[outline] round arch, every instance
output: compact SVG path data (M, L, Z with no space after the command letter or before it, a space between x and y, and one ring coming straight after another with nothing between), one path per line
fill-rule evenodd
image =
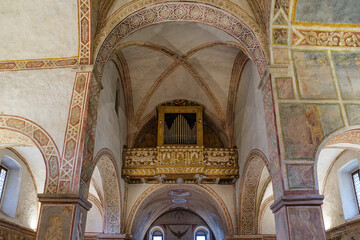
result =
M257 203L257 189L259 185L260 178L262 173L265 166L271 177L271 173L269 167L268 161L264 153L257 149L253 149L248 155L244 169L241 177L240 188L240 199L239 226L240 234L255 234L259 233L258 224L258 218L259 213Z
M94 164L99 170L104 190L104 233L121 233L121 220L122 212L120 184L118 175L117 166L115 162L115 157L113 153L108 149L101 149L97 154L94 160ZM90 178L88 185L90 185ZM95 166L93 170L94 172Z
M179 185L167 184L158 184L151 187L142 193L133 206L129 214L126 224L126 233L135 235L135 239L142 239L145 233L150 226L152 222L168 210L172 206L170 201L168 205L162 202L168 198L171 199L170 194L171 191L190 192L191 197L197 194L207 201L208 206L212 206L214 211L206 215L201 212L195 210L197 209L190 209L194 206L190 205L189 209L195 212L197 214L204 219L215 234L214 228L217 223L219 230L221 226L226 229L218 234L220 238L226 238L226 235L234 235L233 227L229 212L221 198L215 192L205 185L199 185L183 184ZM155 207L151 207L153 202L161 202L160 205ZM162 201L155 201L153 200L160 196ZM139 218L142 218L140 222Z
M151 25L169 22L194 22L209 25L217 28L229 34L239 41L247 55L250 57L257 67L260 77L264 75L267 62L263 48L254 32L243 22L238 18L222 10L203 3L185 2L166 2L149 6L145 9L142 9L129 15L119 22L106 37L98 51L95 62L94 71L97 78L101 79L102 73L105 63L109 60L111 55L117 47L121 40L125 38L134 32Z
M46 168L46 177L44 193L56 193L58 189L59 180L59 176L60 156L59 151L53 139L42 127L28 119L16 116L8 115L0 115L0 130L4 130L10 132L14 132L18 133L16 139L12 138L7 140L13 144L15 143L24 144L24 139L20 138L18 134L22 135L31 140L35 146L39 149L44 159ZM6 136L6 134L2 137Z
M265 34L261 28L251 16L243 9L238 5L228 0L218 0L214 1L210 0L191 0L187 2L194 3L200 3L204 5L208 5L218 9L222 9L238 19L246 25L250 26L265 51L268 60L270 56L268 45L268 40ZM107 34L113 30L119 22L123 21L126 17L135 13L142 9L150 7L154 5L153 1L145 0L147 1L133 1L120 7L106 20L105 24L98 34L95 43L94 52L94 56L97 57L103 44L106 40ZM160 0L155 2L158 4L165 4L169 2L166 0Z

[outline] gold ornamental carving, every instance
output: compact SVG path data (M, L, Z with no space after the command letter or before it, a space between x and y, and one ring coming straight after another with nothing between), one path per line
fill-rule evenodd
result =
M218 183L231 184L239 177L238 156L236 148L205 148L201 146L194 145L190 146L160 146L156 148L124 148L123 155L124 162L122 170L122 175L124 179L131 183L142 182L152 183L158 181L165 183L173 183L173 180L180 178L185 181L192 181L197 182L202 181L208 183Z

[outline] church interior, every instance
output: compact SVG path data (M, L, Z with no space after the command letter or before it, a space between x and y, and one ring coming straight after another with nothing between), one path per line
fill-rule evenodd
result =
M35 0L29 1L1 0L0 8L0 239L13 240L230 240L234 239L271 240L355 240L360 238L360 0L127 0Z

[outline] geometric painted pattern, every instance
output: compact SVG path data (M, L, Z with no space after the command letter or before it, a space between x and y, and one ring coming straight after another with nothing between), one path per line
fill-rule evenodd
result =
M244 171L240 193L240 234L258 234L258 229L257 222L258 224L256 208L257 204L257 192L261 175L265 166L267 162L266 158L262 152L258 150L254 150L250 152Z
M44 158L46 167L46 174L47 174L44 192L47 193L56 193L59 178L59 174L60 156L59 152L55 143L49 134L42 128L38 125L31 121L27 119L20 117L8 115L0 115L0 129L10 130L24 135L32 140L36 145L42 154ZM16 141L16 139L12 139L12 141Z
M98 167L101 176L104 189L105 211L105 233L120 233L121 221L121 214L120 197L120 193L117 174L113 162L109 158L103 155L98 162L96 166Z
M98 168L100 173L103 189L104 195L102 194L100 189L92 177L92 183L99 197L100 203L99 202L100 207L104 213L103 215L104 219L104 233L120 233L121 221L121 217L123 213L121 207L121 197L119 179L117 174L117 170L115 162L115 157L113 153L108 149L104 148L99 151L94 159L94 163ZM87 196L91 197L91 193Z
M74 173L79 170L81 162L81 156L79 155L79 151L82 147L81 142L82 142L84 119L85 121L86 106L88 95L91 76L91 72L77 72L76 74L71 101L68 118L62 155L62 161L60 174L59 189L59 193L64 193L68 192L73 188L78 188L78 179L74 179L75 175Z
M265 115L266 128L268 148L269 154L269 165L268 169L271 176L274 188L273 191L275 200L282 196L284 192L284 186L281 168L281 163L279 147L279 141L277 133L276 119L275 112L274 102L272 89L272 85L270 77L266 81L264 86L262 89L263 95L263 99Z

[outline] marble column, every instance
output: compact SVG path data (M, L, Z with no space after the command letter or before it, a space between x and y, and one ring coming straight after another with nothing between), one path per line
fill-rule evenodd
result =
M277 239L282 239L299 240L308 239L325 240L326 237L321 208L324 196L316 194L305 194L303 195L297 195L283 196L272 205L271 209L275 215Z
M91 208L91 204L85 199L80 198L78 194L39 194L38 197L41 204L40 214L37 231L37 240L56 240L60 239L67 240L77 240L84 239L87 211Z

